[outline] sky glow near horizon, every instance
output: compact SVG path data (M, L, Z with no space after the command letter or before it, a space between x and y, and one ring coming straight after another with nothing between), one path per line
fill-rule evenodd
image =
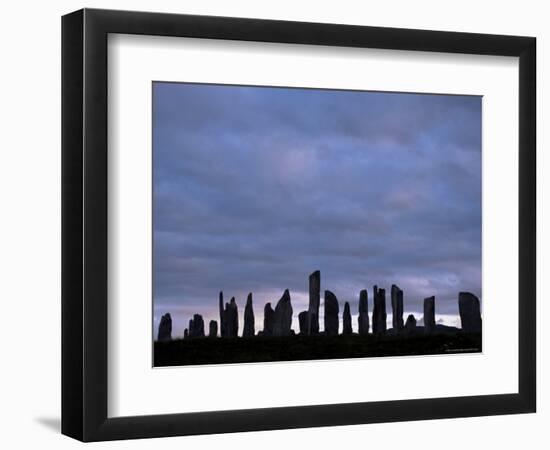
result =
M298 330L297 314L308 307L308 275L315 270L321 270L321 330L324 289L333 291L339 299L341 314L346 300L350 302L355 331L359 290L369 290L369 310L372 314L373 284L386 289L388 320L391 324L390 286L396 283L404 292L404 310L421 320L424 297L436 296L436 321L458 326L458 291L469 291L481 298L481 97L212 85L154 82L153 89L153 289L155 334L160 316L169 311L173 320L173 336L181 336L192 314L202 314L206 324L218 318L218 293L223 290L225 302L234 296L239 306L239 324L241 331L246 294L252 292L257 331L262 329L264 303L271 302L273 308L286 287L290 290L294 314L293 329Z

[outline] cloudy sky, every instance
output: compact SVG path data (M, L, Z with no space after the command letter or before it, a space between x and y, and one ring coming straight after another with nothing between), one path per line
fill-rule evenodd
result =
M173 335L180 336L193 313L201 313L206 321L217 318L218 292L222 289L227 300L234 295L239 306L240 329L247 292L253 293L257 332L261 329L264 303L270 301L274 307L286 287L290 290L294 312L293 329L298 329L297 314L308 307L308 275L316 269L321 271L321 290L333 290L341 303L348 300L356 316L359 290L369 289L369 307L372 311L372 287L375 283L388 290L393 282L404 290L405 318L409 312L422 319L422 298L436 295L436 317L443 323L456 324L458 291L469 291L481 297L481 97L167 83L153 83L154 329L163 313L170 312L173 319Z

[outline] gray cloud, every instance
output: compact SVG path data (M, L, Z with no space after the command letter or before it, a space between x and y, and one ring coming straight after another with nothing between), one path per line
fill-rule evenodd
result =
M247 292L253 291L256 312L259 317L266 301L277 301L285 287L291 290L295 315L307 306L307 274L319 268L322 274L322 289L332 289L340 299L350 301L355 312L359 290L377 284L388 288L394 282L404 289L406 310L419 313L424 296L436 295L438 313L456 316L458 291L468 289L481 297L481 97L472 97L154 83L154 199L154 304L156 316L169 310L175 317L176 333L181 333L188 317L197 311L215 319L219 289L229 297L235 295L242 308Z

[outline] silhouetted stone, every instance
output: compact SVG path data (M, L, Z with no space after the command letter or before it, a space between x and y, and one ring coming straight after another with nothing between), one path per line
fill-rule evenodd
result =
M224 318L226 330L226 335L229 337L238 337L238 310L236 302L234 297L232 297L229 303L226 303Z
M361 290L359 297L359 307L358 328L359 334L364 335L368 334L369 330L368 302L368 294L367 290Z
M198 314L195 314L194 317L195 326L195 330L197 335L197 337L204 337L205 335L205 330L204 321L202 315Z
M217 337L218 330L218 326L217 321L213 320L212 319L209 323L209 338L210 336L212 338Z
M286 336L290 335L292 320L292 314L293 312L291 304L291 300L290 295L288 289L286 289L283 294L281 298L278 302L275 309L274 319L273 336Z
M406 332L414 332L416 329L416 320L414 316L415 315L410 314L407 318L404 328Z
M403 318L403 291L396 285L392 285L391 290L392 317L392 324L394 331L398 331L402 329L404 325Z
M482 322L480 310L480 301L474 294L467 292L459 292L459 312L461 320L461 324L462 330L466 332L481 333L482 326Z
M228 311L229 304L227 301L224 306L223 313L221 322L223 322L224 326L224 337L228 337L228 316L229 312Z
M170 314L166 312L161 318L158 329L158 334L157 341L168 341L172 339L171 335L172 329L172 320Z
M319 319L317 314L308 312L308 314L307 319L310 320L311 328L308 330L311 332L307 333L313 335L319 334Z
M324 318L325 334L328 335L337 335L339 332L339 306L338 301L336 297L331 291L325 290L324 297L324 306L325 314Z
M309 275L309 306L308 311L309 313L307 317L308 321L307 330L307 334L317 334L319 331L319 317L320 295L320 271L316 271Z
M424 298L424 315L423 319L424 323L424 331L427 333L431 333L435 331L436 322L435 321L435 297Z
M243 332L242 336L245 337L255 336L255 320L253 311L252 300L252 293L249 293L247 299L244 314L244 321Z
M271 305L272 304L268 302L265 306L264 309L264 324L263 335L267 336L271 336L273 335L274 325L275 313Z
M307 311L301 311L298 316L300 333L301 335L305 335L308 334L308 318L309 312Z
M186 327L184 330L184 339L188 339L189 337L188 329Z
M348 302L345 302L343 314L343 332L341 333L348 335L353 333L352 324L352 322L350 310L350 306Z
M204 327L204 321L201 315L199 314L195 314L189 323L189 337L194 338L203 337L205 336Z
M224 292L220 291L219 296L219 304L220 326L220 336L222 337L226 337L227 333L225 322L225 312L223 298L223 293Z
M387 328L386 319L387 321L386 306L386 302L385 289L379 289L375 284L374 289L374 296L373 319L373 333L376 334L384 333Z

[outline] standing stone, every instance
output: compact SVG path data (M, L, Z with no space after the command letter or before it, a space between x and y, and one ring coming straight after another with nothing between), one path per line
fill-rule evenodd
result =
M255 321L252 303L252 293L249 293L247 299L244 314L244 321L243 332L242 336L246 337L255 336Z
M226 302L223 309L220 321L221 324L223 321L223 328L224 329L220 328L220 333L223 333L223 337L229 337L228 330L228 320L229 310L228 312L229 303Z
M188 339L189 337L188 329L186 327L184 330L184 339Z
M343 314L343 334L349 335L353 333L352 324L352 322L350 310L350 306L348 302L345 302Z
M219 305L220 325L220 336L225 338L227 334L226 330L225 321L225 312L223 298L223 293L224 292L220 291L219 296Z
M292 308L290 295L288 289L286 289L283 294L281 298L278 302L275 309L274 315L274 319L273 336L287 336L291 334L292 315L293 311Z
M324 297L324 306L325 314L324 318L325 334L328 335L338 335L339 331L339 306L338 301L336 297L331 291L325 290Z
M204 327L204 321L201 315L196 313L190 321L189 332L190 337L203 337L205 336Z
M373 333L376 334L384 333L387 327L386 322L387 318L386 309L386 302L385 289L379 289L375 284L374 289L374 296L373 319Z
M173 338L171 337L172 327L172 320L170 314L166 312L161 318L158 329L158 334L157 341L169 341Z
M229 337L238 337L238 308L234 297L232 297L229 303L226 303L224 318L226 330L226 335Z
M435 331L435 325L436 327L435 318L435 297L424 298L424 331L427 333L431 333Z
M372 323L372 328L373 334L377 333L379 328L379 320L378 318L379 314L377 302L378 302L378 289L377 285L374 285L373 290L373 302Z
M368 304L368 290L361 290L359 297L359 305L358 330L360 335L367 335L369 331L369 327Z
M198 314L195 314L194 316L195 330L197 337L204 337L205 335L205 330L204 321L202 315Z
M194 323L193 319L190 319L189 321L188 328L188 332L189 338L191 338L195 337L194 327Z
M320 272L318 270L309 275L309 304L308 315L307 334L317 334L319 331L319 317L320 295Z
M300 333L301 335L305 335L308 334L308 321L309 311L301 311L298 316Z
M392 285L391 290L392 317L392 326L394 331L398 331L402 329L404 325L403 318L403 291L396 285Z
M416 320L414 316L415 315L410 314L407 318L406 322L404 327L406 332L414 332L416 329Z
M306 334L312 334L310 335L319 334L319 318L317 314L308 311L308 314L306 318Z
M264 324L263 335L266 336L271 336L273 335L274 323L275 313L271 305L272 304L268 302L265 306L264 309Z
M218 326L217 321L213 320L212 319L209 323L209 337L213 338L217 337L218 330Z
M464 332L477 333L481 333L482 327L482 322L480 310L480 301L474 294L467 292L459 292L459 312L461 320L461 327Z

